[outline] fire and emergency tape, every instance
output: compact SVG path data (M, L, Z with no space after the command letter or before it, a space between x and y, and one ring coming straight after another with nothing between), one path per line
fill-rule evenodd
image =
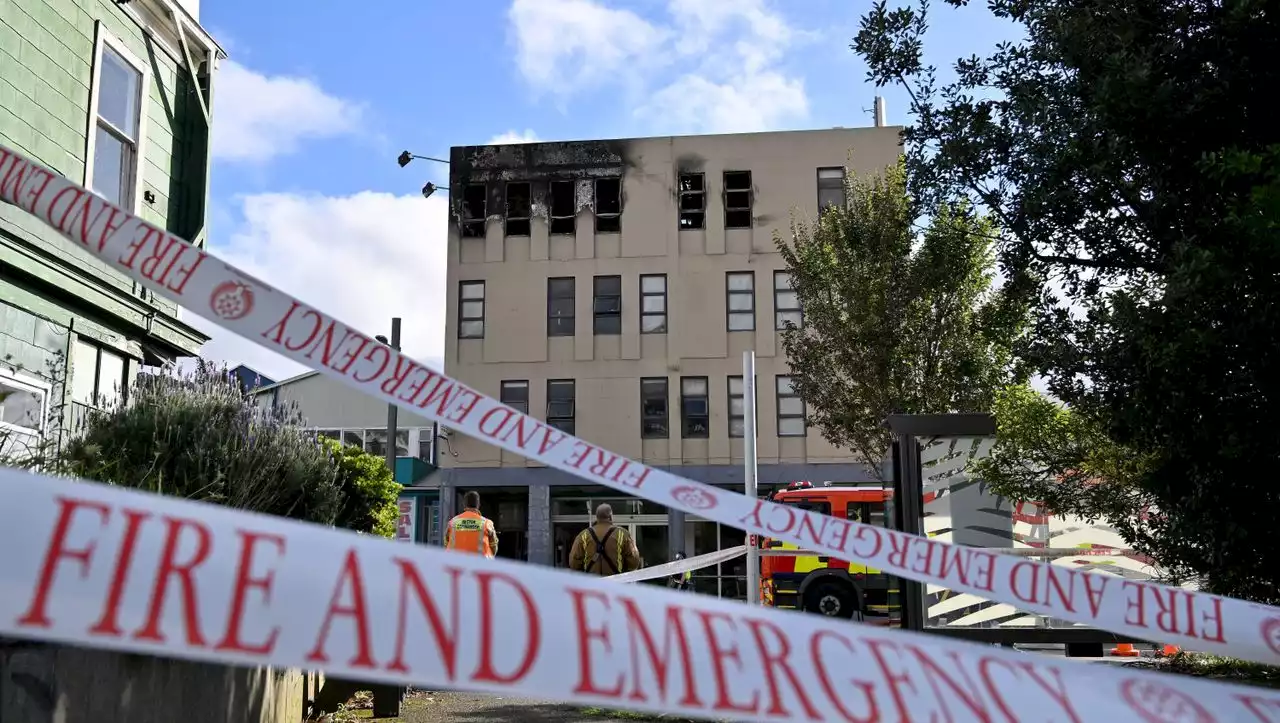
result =
M1211 652L1268 664L1280 664L1280 609L1188 590L1082 571L945 543L746 496L687 479L634 461L562 432L505 405L282 292L120 208L7 147L0 145L0 198L32 214L93 255L152 290L220 326L360 390L486 442L598 484L755 534L777 539L839 559L856 559L885 572L1016 606L1021 610L1098 627L1141 640L1158 639L1188 650Z
M633 571L607 577L610 582L637 582L680 574L708 567L737 558L746 554L747 548L744 544L736 547L724 549Z
M523 696L692 717L772 721L1141 721L1208 723L1280 720L1280 692L1011 651L920 634L894 631L642 585L618 585L594 576L387 540L285 519L98 484L0 468L0 548L7 551L0 566L0 635L237 665L318 669L342 678Z

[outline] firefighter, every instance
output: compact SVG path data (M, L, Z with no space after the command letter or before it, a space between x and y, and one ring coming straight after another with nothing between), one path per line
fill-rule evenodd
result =
M569 557L569 569L605 576L626 573L640 568L640 560L634 539L630 537L625 528L614 526L612 508L607 504L601 504L596 509L594 525L588 527L575 538Z
M489 558L495 557L498 546L498 537L493 522L479 513L480 502L479 495L476 491L468 491L463 498L464 511L451 519L445 529L444 544L446 549L481 554Z
M668 587L679 590L688 590L691 586L691 580L692 570L687 570L683 572L671 575L668 582ZM675 561L680 561L686 559L685 553L678 551L674 557Z

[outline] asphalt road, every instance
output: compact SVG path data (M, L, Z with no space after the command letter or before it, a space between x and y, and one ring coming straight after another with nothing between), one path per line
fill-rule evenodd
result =
M399 720L405 723L434 723L446 721L453 723L538 723L546 722L583 723L625 723L629 721L657 720L674 721L669 718L653 719L627 714L610 714L594 709L585 710L562 704L529 699L494 697L462 692L417 693L406 700Z

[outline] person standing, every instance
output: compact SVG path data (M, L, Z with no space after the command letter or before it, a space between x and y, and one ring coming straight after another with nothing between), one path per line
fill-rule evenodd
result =
M498 548L498 536L493 522L479 513L480 502L479 493L468 490L463 499L464 510L450 520L445 530L444 545L446 549L480 554L493 559Z
M619 574L639 569L641 561L634 541L625 528L614 526L611 505L601 504L596 509L594 525L588 527L575 538L569 557L569 569L605 576Z

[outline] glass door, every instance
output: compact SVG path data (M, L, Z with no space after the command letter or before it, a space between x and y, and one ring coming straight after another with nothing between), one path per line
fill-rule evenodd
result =
M642 567L652 567L669 562L668 527L664 524L629 524L629 531L634 538L641 560ZM645 583L666 586L667 578L663 577L645 581Z

